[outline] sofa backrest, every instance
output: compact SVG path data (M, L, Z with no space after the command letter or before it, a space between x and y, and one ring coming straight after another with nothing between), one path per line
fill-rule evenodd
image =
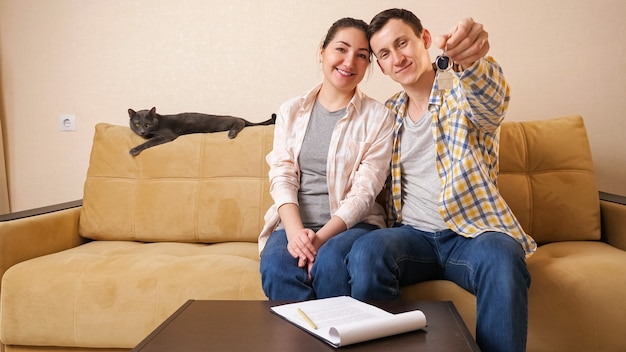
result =
M182 136L174 141L145 150L136 157L129 156L128 150L144 141L127 127L102 123L96 126L90 161L86 179L79 228L82 237L101 240L116 240L198 242L255 241L264 223L263 215L272 203L269 193L268 168L264 158L272 148L273 126L246 127L235 139L228 139L225 132ZM505 122L501 129L499 189L525 230L540 244L559 241L600 239L600 209L590 149L583 120L580 115L539 121Z
M545 120L517 122L508 121L503 124L500 133L500 170L498 185L501 193L526 231L540 244L552 242L574 240L600 240L600 212L599 197L593 170L592 156L583 119L579 115Z
M226 132L184 135L171 142L147 149L134 158L129 153L130 149L145 141L136 135L127 127L101 123L96 126L88 171L84 188L83 203L79 223L79 233L84 237L100 240L130 240L152 242L166 241L191 242L257 241L257 237L264 223L263 216L265 211L272 203L269 193L268 168L265 157L272 148L273 126L261 126L247 127L234 139L228 139Z

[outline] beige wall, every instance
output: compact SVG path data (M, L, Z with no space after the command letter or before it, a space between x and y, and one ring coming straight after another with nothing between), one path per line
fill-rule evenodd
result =
M316 56L317 47L328 26L339 17L350 16L367 20L386 7L403 7L413 10L434 35L445 32L463 17L470 16L483 23L489 32L493 56L502 64L513 89L508 120L530 120L577 114L585 118L594 156L598 185L601 190L626 195L626 95L626 25L624 21L626 2L621 0L477 0L473 1L285 0L248 1L164 0L0 0L0 92L12 210L17 211L81 198L94 125L99 122L127 125L127 108L141 109L155 106L162 113L190 111L238 115L253 121L265 120L286 99L301 93L321 80L321 75ZM375 68L361 87L373 97L383 100L399 88ZM58 132L57 117L61 114L76 114L76 132Z

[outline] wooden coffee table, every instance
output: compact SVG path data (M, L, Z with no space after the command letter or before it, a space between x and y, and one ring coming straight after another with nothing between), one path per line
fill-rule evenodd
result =
M132 350L137 352L206 351L233 351L310 352L345 350L364 352L369 351L480 351L453 304L448 301L405 301L369 302L388 311L394 313L417 309L422 310L426 316L428 324L426 329L338 348L333 347L271 312L270 307L289 302L253 301L189 300Z

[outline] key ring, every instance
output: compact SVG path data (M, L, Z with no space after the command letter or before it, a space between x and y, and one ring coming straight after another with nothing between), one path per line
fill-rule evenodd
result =
M437 55L435 62L435 66L437 67L438 71L447 71L451 68L452 68L453 64L449 57L443 54L438 56Z
M440 55L436 57L435 61L435 65L438 71L448 71L453 66L453 62L450 59L445 53L447 50L447 43L444 48L444 52Z

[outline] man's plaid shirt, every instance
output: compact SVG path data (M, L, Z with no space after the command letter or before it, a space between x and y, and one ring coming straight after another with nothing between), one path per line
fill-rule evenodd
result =
M436 146L437 169L442 182L442 189L439 199L439 211L443 219L453 231L467 237L475 237L487 231L504 232L516 239L522 246L528 256L536 250L536 242L526 234L497 189L499 141L499 127L503 120L510 100L509 87L505 80L500 66L490 57L486 57L457 75L454 80L454 87L441 94L435 81L429 100L429 109L433 116L432 131ZM395 117L393 154L391 164L391 182L389 196L389 223L402 222L402 209L400 150L403 120L407 113L408 97L405 91L400 91L385 103Z

